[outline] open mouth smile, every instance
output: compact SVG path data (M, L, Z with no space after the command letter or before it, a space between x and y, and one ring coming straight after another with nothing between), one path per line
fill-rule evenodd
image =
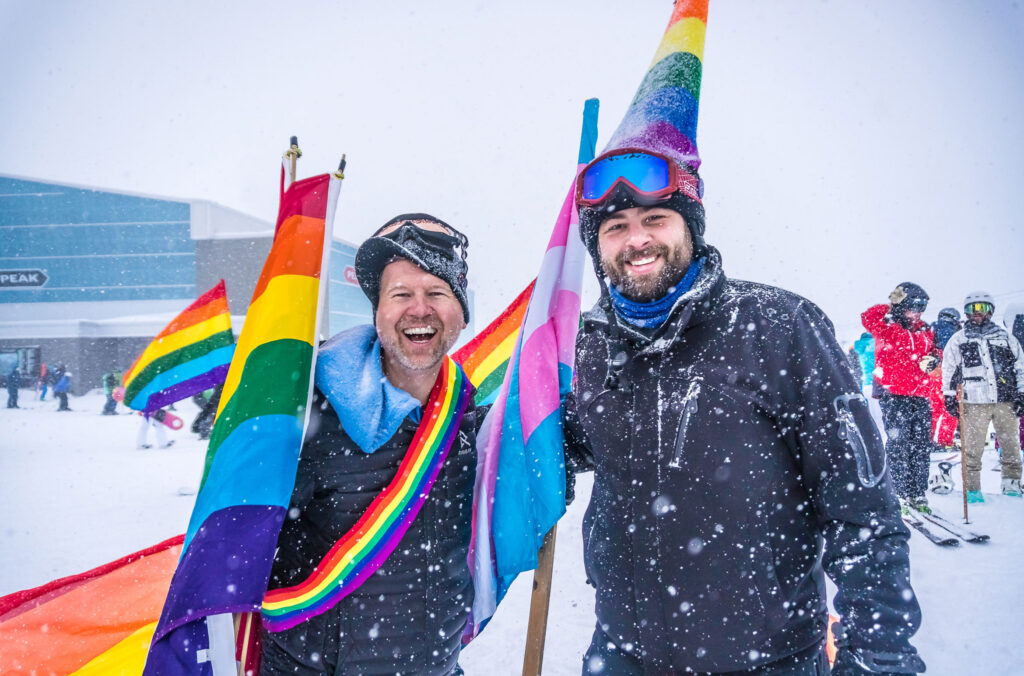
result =
M404 336L411 342L420 344L429 342L438 333L437 329L430 327L414 327L410 328L406 328L401 331Z

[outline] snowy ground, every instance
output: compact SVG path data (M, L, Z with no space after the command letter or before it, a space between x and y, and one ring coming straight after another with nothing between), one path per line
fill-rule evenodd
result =
M81 572L184 531L194 498L189 495L198 484L205 446L186 430L197 409L188 401L178 405L186 429L167 433L177 443L166 449L135 450L138 415L100 416L102 394L71 398L72 413L56 413L56 402L37 402L26 389L20 410L0 409L0 595L35 586L61 576ZM912 537L913 582L924 609L924 622L915 642L934 676L976 674L995 676L1024 674L1024 651L1019 612L1024 605L1021 565L1024 561L1024 501L999 497L995 453L987 452L983 476L986 504L972 507L973 528L990 533L993 541L983 545L962 544L958 549L939 549L915 532ZM580 480L577 500L559 526L545 666L545 675L579 674L582 655L593 631L593 593L585 584L582 569L581 519L590 491L590 478ZM488 629L464 653L461 661L468 674L513 675L521 672L531 575L520 577ZM954 519L961 511L960 492L931 498L933 505Z

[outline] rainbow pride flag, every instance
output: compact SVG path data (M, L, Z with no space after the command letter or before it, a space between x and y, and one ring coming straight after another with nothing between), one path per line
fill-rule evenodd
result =
M515 348L520 328L526 313L527 306L535 284L535 279L520 293L506 309L481 332L452 355L455 360L460 363L476 390L475 403L478 406L493 404L504 379L508 364Z
M0 670L5 673L72 674L76 676L141 673L150 641L176 563L182 549L183 536L178 536L80 574L58 579L36 588L0 597Z
M472 385L459 365L451 357L446 357L427 401L419 427L395 476L389 484L372 502L360 519L328 552L306 581L292 587L268 591L263 602L263 625L272 632L285 630L328 610L356 589L382 565L398 544L419 513L458 434L460 422L472 395Z
M205 293L168 324L145 349L124 376L124 404L135 410L152 412L224 382L235 349L224 279Z
M227 376L208 450L201 484L184 540L184 550L170 586L145 666L145 674L236 674L233 614L259 611L267 585L277 538L293 490L298 458L312 392L314 352L325 285L321 285L321 271L327 269L333 217L341 179L327 174L297 181L283 192L274 241L255 290Z
M565 476L560 405L571 386L580 313L582 279L587 254L580 237L574 198L575 178L562 205L533 287L519 296L529 296L501 386L478 434L478 460L469 561L475 589L475 601L462 640L467 643L482 630L518 573L537 568L537 552L545 535L564 513ZM577 173L594 157L598 101L592 98L585 105Z

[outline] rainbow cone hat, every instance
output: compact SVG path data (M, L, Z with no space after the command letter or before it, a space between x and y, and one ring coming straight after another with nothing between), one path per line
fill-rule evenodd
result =
M640 148L660 153L695 171L700 167L700 160L696 143L696 131L708 8L708 0L677 0L666 30L652 62L628 110L603 152L624 148Z

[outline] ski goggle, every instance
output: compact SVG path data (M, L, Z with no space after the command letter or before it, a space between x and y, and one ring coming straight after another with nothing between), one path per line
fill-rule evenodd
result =
M928 300L920 298L915 298L911 299L907 299L904 303L906 309L923 312L927 308Z
M647 199L654 203L679 191L696 202L701 202L698 177L682 169L672 160L662 155L641 149L624 148L611 151L593 160L579 175L576 186L576 201L579 206L598 206L607 200L618 185L625 185L639 197Z
M443 255L450 255L454 254L465 260L468 241L466 236L443 222L418 219L420 220L400 220L387 224L374 233L373 237L385 237L401 244L412 240L427 248Z
M994 307L991 303L985 302L973 302L965 305L964 309L966 314L986 314L994 311Z

